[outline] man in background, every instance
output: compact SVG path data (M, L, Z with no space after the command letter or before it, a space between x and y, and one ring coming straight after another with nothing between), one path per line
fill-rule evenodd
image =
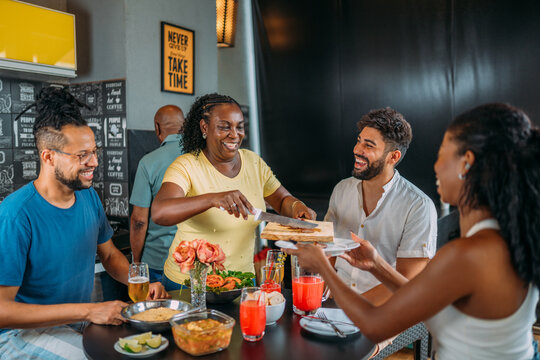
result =
M151 218L149 209L154 198L160 188L165 171L174 160L183 153L181 145L181 132L184 122L184 116L182 110L174 105L167 105L160 108L156 113L154 118L155 132L160 144L159 148L145 155L139 162L133 187L130 202L133 206L130 228L130 241L133 258L133 262L144 262L148 264L150 273L150 281L161 281L163 270L163 265L167 257L169 248L177 230L177 226L161 226L154 223Z
M412 139L412 131L410 125L401 114L390 108L386 108L371 111L360 119L357 125L359 132L356 145L353 150L355 161L352 176L339 182L333 190L325 220L334 222L335 237L350 239L350 231L373 244L380 255L399 272L409 279L417 275L434 255L436 247L437 223L437 214L433 203L429 197L399 174L395 167L402 159ZM345 259L337 258L335 266L340 277L354 289L362 294L374 304L381 304L391 297L391 292L369 273L352 266ZM354 259L354 249L349 255Z

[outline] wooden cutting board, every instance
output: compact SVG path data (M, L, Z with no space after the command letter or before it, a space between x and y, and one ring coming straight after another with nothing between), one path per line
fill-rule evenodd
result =
M317 228L305 230L306 229L295 229L280 225L276 223L268 222L261 234L261 238L269 240L280 240L310 242L333 242L334 235L332 222L312 221L308 222L316 223L318 224Z

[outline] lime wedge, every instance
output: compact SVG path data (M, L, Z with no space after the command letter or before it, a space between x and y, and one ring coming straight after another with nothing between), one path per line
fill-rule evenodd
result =
M131 339L138 341L139 344L143 345L147 342L146 341L152 338L152 332L145 332L147 333L143 333L137 336L135 336Z
M143 346L137 343L126 343L124 347L124 348L127 352L138 353L142 351Z
M118 342L120 347L129 352L136 353L141 352L142 350L142 345L140 345L138 341L134 339L131 339L119 338Z
M129 344L136 345L138 344L138 341L133 339L119 338L118 343L119 341L119 345L121 348L125 348L125 345L129 343Z
M157 348L161 345L162 341L161 335L157 335L148 340L146 340L146 345L150 347L151 348Z

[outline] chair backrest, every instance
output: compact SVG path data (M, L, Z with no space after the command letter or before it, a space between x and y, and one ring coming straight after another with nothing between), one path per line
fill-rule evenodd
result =
M439 249L449 241L456 238L460 237L459 218L459 213L456 209L447 215L442 217L438 219L437 224L437 249Z

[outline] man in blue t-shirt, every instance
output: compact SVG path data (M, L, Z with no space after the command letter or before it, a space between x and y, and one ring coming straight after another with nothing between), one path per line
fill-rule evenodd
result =
M160 108L156 113L154 117L155 133L160 143L160 147L145 155L139 162L131 195L130 202L133 206L131 217L130 240L134 263L142 261L148 264L149 268L151 281L161 281L163 272L163 265L167 257L169 248L176 233L177 226L161 226L154 223L149 215L149 209L153 199L161 187L164 174L168 167L177 157L183 153L180 143L181 137L180 133L184 122L184 116L182 110L174 105L167 105Z
M100 324L121 324L124 320L120 312L126 304L120 301L90 303L94 277L94 266L96 251L109 275L127 285L129 262L113 244L111 239L112 231L95 190L91 187L94 171L98 165L98 151L92 131L80 114L79 109L82 104L64 89L57 87L48 87L41 91L35 104L38 113L33 130L40 158L40 172L38 178L7 197L0 205L0 292L0 354L6 358L83 359L82 336L70 327L61 325L88 321ZM151 298L160 298L168 296L159 282L150 285Z

